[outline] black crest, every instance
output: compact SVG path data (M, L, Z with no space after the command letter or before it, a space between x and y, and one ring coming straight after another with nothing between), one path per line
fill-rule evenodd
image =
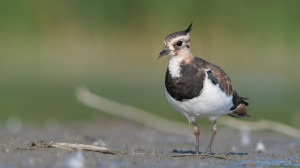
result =
M192 22L187 29L183 31L176 32L169 35L165 38L165 41L168 41L179 36L187 35L192 29Z
M192 24L194 23L191 23L188 28L183 32L188 33L192 30Z

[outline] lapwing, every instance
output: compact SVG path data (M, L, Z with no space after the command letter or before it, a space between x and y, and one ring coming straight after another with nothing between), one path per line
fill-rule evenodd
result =
M165 37L164 41L165 47L159 54L158 58L168 54L169 60L165 78L165 92L167 100L174 109L184 115L193 126L194 128L194 134L196 138L196 153L198 156L199 150L199 136L200 132L196 120L198 118L207 118L212 121L213 125L212 129L212 133L209 144L206 149L205 154L211 155L211 148L217 129L217 125L216 120L222 115L227 114L230 116L238 118L245 117L249 117L246 108L247 104L246 99L248 98L240 97L235 90L227 74L219 67L193 55L191 50L190 37L189 33L193 27L191 23L186 30L173 33Z

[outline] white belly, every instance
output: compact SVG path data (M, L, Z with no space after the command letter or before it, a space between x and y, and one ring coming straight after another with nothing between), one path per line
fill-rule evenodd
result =
M229 112L233 112L230 110L233 105L232 100L232 96L229 96L224 92L220 89L219 85L214 85L211 81L211 80L207 78L207 74L204 82L204 86L200 95L201 96L188 100L184 100L181 102L176 100L172 97L169 94L165 88L166 97L168 101L174 109L186 116L189 121L190 122L196 121L195 120L195 118L208 118L212 120L216 120L220 115L231 113Z

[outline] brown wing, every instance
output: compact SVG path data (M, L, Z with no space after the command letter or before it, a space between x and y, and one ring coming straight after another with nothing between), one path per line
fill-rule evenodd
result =
M235 111L229 114L230 116L235 117L249 117L249 116L246 110L246 106L248 106L248 104L245 100L248 98L239 97L233 86L229 77L222 69L217 66L214 65L207 62L206 64L206 68L211 70L212 75L217 81L220 86L221 89L228 95L232 95L233 97L233 107L230 109Z
M235 91L231 83L231 81L228 75L220 68L214 65L210 64L209 65L208 63L207 68L211 70L213 76L217 79L218 83L223 91L228 95L233 95Z

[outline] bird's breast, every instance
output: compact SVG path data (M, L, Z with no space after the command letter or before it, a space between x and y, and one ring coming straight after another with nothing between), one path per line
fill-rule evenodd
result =
M232 100L232 96L228 96L225 92L222 91L218 84L214 84L208 77L207 72L203 81L203 86L199 93L195 96L191 97L189 94L185 95L187 93L180 91L180 87L176 88L168 89L166 84L166 96L168 101L173 108L187 116L198 117L209 117L218 116L224 114L229 113L232 106L233 105ZM176 92L171 92L174 91Z
M174 99L178 101L182 101L186 99L191 99L200 95L201 91L203 87L204 75L206 74L199 72L199 70L198 69L193 67L194 66L181 66L180 69L181 76L179 77L173 77L168 67L166 74L165 83L166 90Z

